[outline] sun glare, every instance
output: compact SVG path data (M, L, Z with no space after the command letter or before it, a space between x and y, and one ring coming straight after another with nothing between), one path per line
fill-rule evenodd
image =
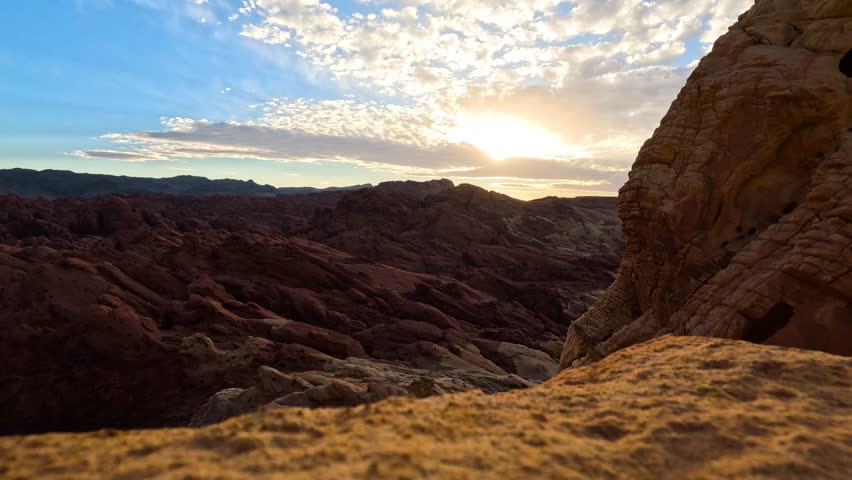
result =
M563 148L558 135L550 133L520 119L513 117L475 117L462 119L452 135L454 141L467 143L476 147L495 160L502 160L515 157L537 157L544 158L557 156Z

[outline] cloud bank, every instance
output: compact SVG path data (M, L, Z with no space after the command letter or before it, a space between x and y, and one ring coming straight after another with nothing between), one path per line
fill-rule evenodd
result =
M471 181L523 196L571 192L614 193L621 186L638 147L655 127L699 57L750 3L746 0L523 0L513 1L473 0L381 1L362 0L347 10L318 0L243 0L225 15L230 22L239 23L239 37L279 48L281 55L296 55L348 93L340 98L320 101L301 98L272 98L253 106L254 117L223 123L176 117L164 117L162 131L106 133L102 138L112 144L109 148L74 151L76 156L131 161L155 161L218 157L295 162L343 162L407 178L442 176ZM455 135L466 122L495 117L518 119L558 137L559 151L546 157L495 160Z

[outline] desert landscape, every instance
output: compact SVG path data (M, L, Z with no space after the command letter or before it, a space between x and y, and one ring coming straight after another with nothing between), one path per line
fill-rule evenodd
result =
M589 196L524 200L451 180L395 181L341 188L281 191L251 182L212 183L187 176L163 180L80 176L69 172L4 171L0 205L0 359L0 476L7 478L305 478L769 478L846 479L852 477L852 2L846 0L757 0L701 59L650 139L641 148L618 198ZM98 183L97 196L78 194Z
M9 333L0 340L3 365L2 432L180 425L218 421L277 400L283 405L322 406L353 405L394 395L423 396L474 389L495 392L530 386L556 374L565 324L583 312L611 282L624 244L612 198L545 199L526 203L472 186L436 182L388 184L362 190L255 198L250 196L185 197L140 195L47 200L6 197L0 205L2 249L2 323ZM263 390L270 374L276 387Z

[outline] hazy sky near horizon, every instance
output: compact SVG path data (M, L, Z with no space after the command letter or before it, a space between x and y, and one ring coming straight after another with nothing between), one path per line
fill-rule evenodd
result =
M640 146L655 128L698 60L752 2L748 0L435 0L419 1L397 0L58 0L1 3L0 11L6 23L0 34L0 167L55 168L86 172L162 177L182 174L248 179L280 186L331 186L404 179L444 178L475 184L521 198L616 194Z

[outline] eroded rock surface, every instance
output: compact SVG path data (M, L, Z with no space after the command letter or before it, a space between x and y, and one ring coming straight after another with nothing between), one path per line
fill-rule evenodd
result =
M852 83L849 58L852 47L852 3L847 0L758 0L699 64L651 139L641 148L627 183L620 191L618 210L628 241L625 256L613 285L596 305L570 326L561 361L563 367L594 361L628 345L665 333L736 338L852 355Z
M362 479L469 478L652 479L795 478L847 480L852 474L852 359L828 354L710 338L669 336L620 351L595 365L568 370L542 386L498 394L465 393L418 400L395 398L362 407L334 409L277 408L244 416L207 428L101 432L0 438L0 477L11 479L90 479L278 478L299 479L342 478Z
M274 402L287 406L351 405L397 395L417 397L477 388L491 393L538 383L557 371L558 347L568 319L582 311L611 282L622 243L613 199L545 199L526 203L474 187L439 181L422 184L398 183L360 191L266 198L141 196L51 200L0 198L0 432L184 425L195 415L196 423L207 423ZM266 388L269 370L292 376L294 387L277 391Z

